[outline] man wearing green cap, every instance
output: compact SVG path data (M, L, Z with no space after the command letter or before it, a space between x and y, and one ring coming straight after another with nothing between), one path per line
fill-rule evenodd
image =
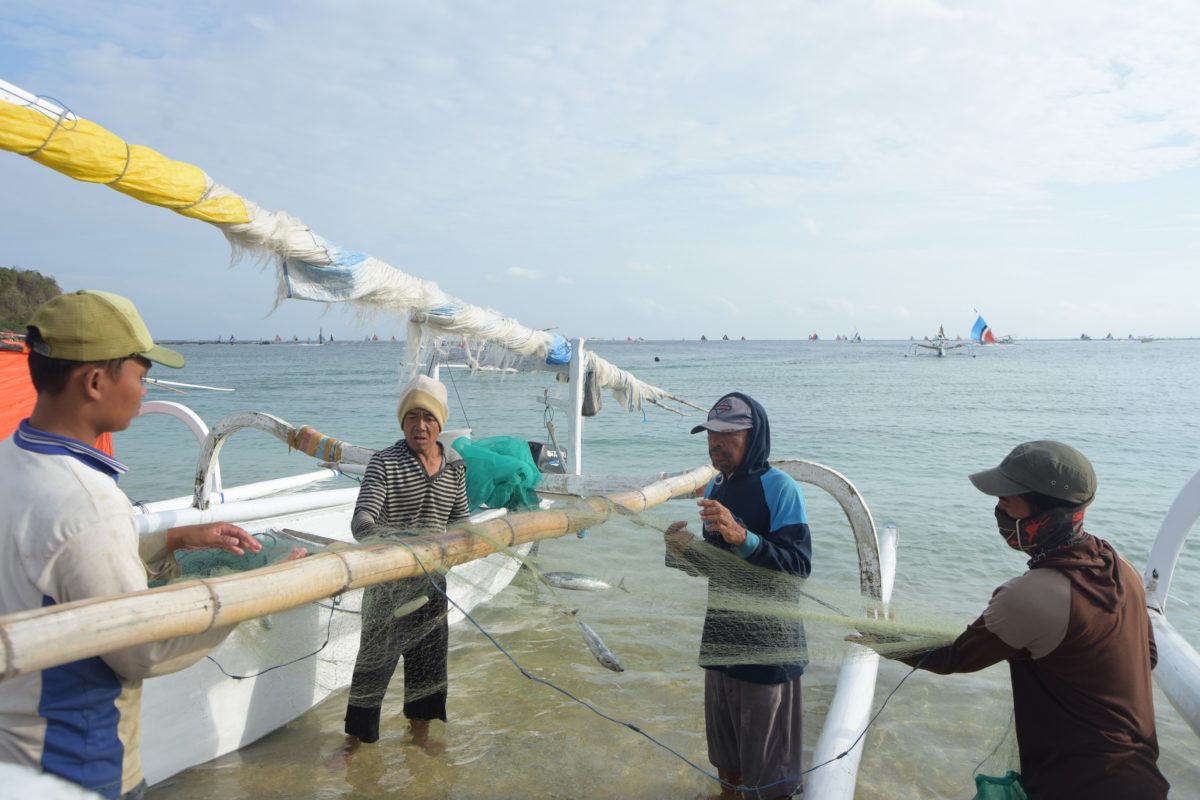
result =
M1031 799L1154 800L1167 797L1168 784L1156 766L1158 753L1151 681L1156 651L1140 575L1105 541L1083 531L1084 514L1095 496L1097 481L1092 465L1078 450L1059 442L1042 440L1019 444L997 467L968 476L977 489L999 499L995 511L1000 534L1009 546L1029 556L1029 571L997 588L982 615L949 646L901 660L939 674L976 671L1005 660L1009 664L1023 787Z
M124 297L97 290L56 296L36 310L28 326L29 370L38 397L32 415L1 445L0 449L0 615L92 598L146 590L148 578L176 574L175 549L218 547L237 554L261 549L257 541L241 528L224 522L182 527L139 538L130 502L115 483L127 467L91 445L103 434L126 429L138 412L145 391L143 379L152 362L178 368L185 364L181 354L156 345L132 303ZM108 798L139 798L145 787L139 755L141 686L143 677L178 670L200 659L233 629L227 629L124 649L0 682L0 761L28 765L65 778Z

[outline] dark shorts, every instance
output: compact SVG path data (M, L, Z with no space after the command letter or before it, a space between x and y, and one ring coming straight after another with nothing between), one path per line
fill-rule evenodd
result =
M780 684L757 684L733 678L718 670L705 669L705 717L709 759L718 769L740 775L745 786L762 788L745 793L748 798L776 798L788 796L800 789L803 757L801 676Z

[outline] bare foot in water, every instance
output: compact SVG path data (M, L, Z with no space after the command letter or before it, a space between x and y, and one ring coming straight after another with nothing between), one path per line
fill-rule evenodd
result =
M445 749L445 744L441 741L430 741L429 736L430 720L410 719L410 731L412 735L413 743L425 750L428 755L435 756L441 754Z
M347 767L349 766L362 741L356 736L347 735L344 743L336 752L327 759L326 763L326 767L332 771Z

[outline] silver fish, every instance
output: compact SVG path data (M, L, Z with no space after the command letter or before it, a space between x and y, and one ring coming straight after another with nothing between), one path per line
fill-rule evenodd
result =
M395 609L393 613L393 618L401 618L414 612L429 602L429 595L421 595L421 596L403 604Z
M549 585L555 588L588 591L597 591L611 589L611 585L604 581L585 574L573 572L547 572L542 575L543 580Z
M600 638L586 623L576 620L583 632L585 641L589 649L600 664L609 669L616 672L621 672L625 670L616 657Z

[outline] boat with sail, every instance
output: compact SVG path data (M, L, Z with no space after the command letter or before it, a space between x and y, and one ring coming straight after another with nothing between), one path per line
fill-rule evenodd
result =
M466 341L462 359L472 368L520 363L566 377L567 399L542 394L541 405L566 411L566 437L549 427L545 464L563 468L560 474L544 474L537 488L543 499L560 506L511 514L493 508L467 526L405 546L348 546L348 521L357 487L312 491L321 482L340 480L361 468L371 451L260 412L236 414L210 425L182 404L148 403L145 412L173 416L191 429L199 445L194 494L146 505L138 519L142 531L219 517L280 538L292 537L315 550L311 557L239 574L188 581L118 598L103 598L0 618L0 675L8 677L129 645L240 622L241 626L212 661L190 667L209 671L152 679L146 683L144 760L152 783L191 763L235 750L315 705L348 682L358 636L353 620L355 593L365 585L420 574L424 565L441 564L464 578L451 594L464 611L497 595L520 567L511 549L599 524L615 513L636 512L674 495L691 493L713 474L707 466L657 476L620 490L583 473L583 408L602 387L625 409L690 407L680 398L640 380L587 350L585 342L533 330L445 294L434 284L402 273L374 258L336 246L280 212L265 211L195 168L126 143L52 102L0 83L0 148L25 155L72 177L99 176L116 189L217 226L236 246L273 256L287 297L379 307L384 296L409 321L409 362L439 370L441 336ZM807 797L852 798L875 694L879 657L850 643L811 763L831 764L805 778ZM857 552L861 593L884 618L896 578L897 527L878 527L861 493L845 476L811 461L775 461L795 478L829 492L849 521ZM226 488L219 478L219 451L232 434L257 429L317 459L320 468L309 474ZM1158 629L1171 638L1163 610L1168 586L1187 530L1200 514L1200 477L1187 486L1151 558ZM1181 639L1160 650L1160 661L1177 677L1168 694L1200 733L1200 673L1194 650ZM913 346L940 356L969 347L971 342L950 341L940 328L937 337ZM105 143L78 153L75 136ZM334 621L345 619L347 627L333 638Z
M1013 344L1013 339L1011 335L996 336L979 311L976 309L977 318L973 325L971 332L971 340L977 344L982 345L1005 344Z

